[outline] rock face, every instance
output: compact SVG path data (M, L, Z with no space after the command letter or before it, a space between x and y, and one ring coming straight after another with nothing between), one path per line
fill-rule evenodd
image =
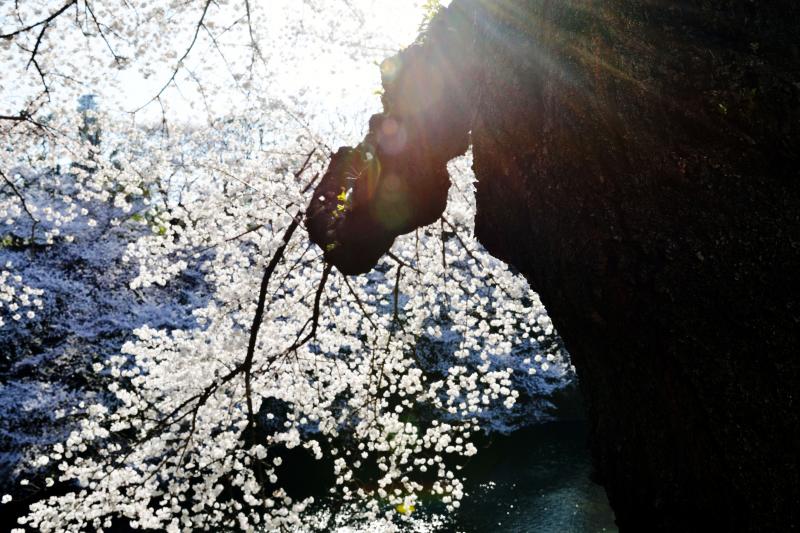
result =
M789 530L799 527L800 377L800 185L800 2L751 0L659 2L645 0L456 0L432 22L420 41L392 61L393 79L385 77L384 116L404 125L411 145L424 138L424 150L400 148L382 171L406 164L402 179L441 184L440 164L465 147L459 142L471 130L478 199L477 234L489 251L523 271L550 311L578 370L591 424L591 444L597 480L605 486L622 531Z

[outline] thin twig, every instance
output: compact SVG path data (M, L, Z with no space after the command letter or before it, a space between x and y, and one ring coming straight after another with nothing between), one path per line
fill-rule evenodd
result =
M122 57L118 56L107 39L105 34L102 28L100 23L96 17L94 12L89 2L85 0L85 5L92 19L95 24L102 39L106 45L113 58L115 62L119 67L123 65Z
M5 182L10 186L12 190L15 194L20 200L22 204L23 208L32 221L31 234L31 242L33 245L35 234L35 230L37 225L40 221L34 216L32 212L29 208L27 202L25 198L21 193L13 182L8 178L4 172L0 171L0 176L2 176Z
M244 0L248 28L251 44L253 51L253 56L250 67L251 71L255 60L256 55L260 59L262 63L267 64L255 36L252 23L251 13L251 9L249 0Z
M418 273L422 272L417 268L396 256L395 254L390 251L385 254L392 259L400 265L408 268Z
M359 297L350 284L347 276L342 276L345 284L355 299L358 306L367 320L373 327L377 329L376 325L371 318L364 307Z
M444 237L444 216L440 220L442 249L441 257L442 261L442 266L446 277L447 268L446 257L446 245Z
M188 56L195 44L201 28L203 27L205 18L212 1L213 0L207 0L205 4L200 18L196 25L192 40L184 53L177 62L176 66L167 82L163 85L156 95L154 96L147 102L133 111L134 114L141 110L161 96L168 87L175 79L181 67L183 62Z
M326 284L328 276L332 268L332 263L326 263L318 286L315 295L312 317L307 321L298 333L298 339L308 324L311 323L311 331L301 340L297 341L284 353L292 353L312 339L316 338L316 334L318 325L321 296Z
M29 31L41 25L46 25L59 16L70 7L77 4L77 0L70 0L60 8L47 17L35 23L6 34L0 34L0 39L11 39L18 35Z

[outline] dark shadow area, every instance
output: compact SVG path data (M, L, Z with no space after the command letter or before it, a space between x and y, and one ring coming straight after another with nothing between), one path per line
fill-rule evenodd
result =
M519 430L507 436L496 436L488 448L482 449L473 462L466 467L466 495L453 525L455 530L467 532L570 533L617 531L613 513L603 488L591 481L591 457L587 446L588 428L585 421L570 420L547 423Z

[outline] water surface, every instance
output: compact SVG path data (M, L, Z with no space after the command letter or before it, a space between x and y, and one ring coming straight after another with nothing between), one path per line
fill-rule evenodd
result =
M585 421L559 421L521 429L507 436L494 436L487 448L482 449L466 470L466 495L452 527L454 531L473 532L555 533L611 532L617 530L604 489L590 480L591 468Z

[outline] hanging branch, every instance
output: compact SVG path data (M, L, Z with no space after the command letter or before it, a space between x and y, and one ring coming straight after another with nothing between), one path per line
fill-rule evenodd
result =
M393 324L398 321L399 309L399 287L401 276L401 271L404 265L400 264L397 268L395 283L393 291L394 302L393 315Z
M119 67L123 66L125 58L118 55L113 48L108 40L99 20L97 18L89 2L85 0L85 5L87 10L91 17L97 29L100 36L104 42L115 62Z
M442 266L446 276L447 267L446 258L446 245L444 235L444 224L445 220L443 216L440 220L442 249L441 251Z
M244 0L246 13L246 17L250 41L250 45L252 52L249 70L252 77L253 68L257 57L260 60L262 64L266 64L266 62L255 35L251 13L251 8L249 0Z
M29 207L25 198L21 193L13 182L7 176L4 172L0 171L0 175L11 188L14 193L20 200L24 210L32 221L31 234L30 240L33 245L35 234L35 230L40 221L33 214Z
M60 8L47 17L33 24L27 26L6 34L0 34L0 39L5 39L9 40L20 34L27 32L41 25L47 25L73 5L77 5L77 0L70 0Z
M366 319L373 327L377 329L376 325L364 307L359 297L350 284L347 276L342 276L345 283L350 292L353 296L359 308Z
M285 251L292 236L299 224L302 217L298 214L289 226L284 234L282 243L265 269L262 279L260 287L256 310L251 326L246 357L242 365L245 373L245 389L248 414L251 425L255 425L251 389L251 369L257 341L258 333L260 329L263 317L266 300L267 290L270 279L277 266L283 257Z
M400 265L408 268L418 273L422 272L417 268L403 260L390 251L385 254Z
M319 320L321 296L326 285L327 279L332 268L332 264L326 262L322 275L315 297L312 318L313 318L312 329L305 341L315 338Z
M259 331L262 323L266 300L268 286L273 273L282 259L289 243L302 218L302 212L298 212L284 234L281 245L276 251L266 268L263 275L260 287L256 310L251 326L247 352L243 365L245 376L245 390L248 413L249 425L254 428L256 424L252 396L251 384L252 376L252 367ZM319 315L319 306L320 296L331 268L331 264L326 264L315 299L313 316L314 320L310 335L312 338L315 334ZM315 151L313 149L295 175L298 178L306 168ZM303 189L304 193L309 189L315 180L313 180Z
M324 289L330 272L332 268L332 263L326 263L318 286L316 290L312 315L303 326L298 333L295 342L280 355L284 355L295 352L299 348L312 339L316 337L316 333L318 325L320 307L321 295ZM304 337L300 340L301 335L309 324L311 324L311 331Z
M454 235L470 258L472 258L477 264L481 264L481 261L477 258L469 247L461 237L458 232L457 228L444 217L442 217L441 220L443 225L446 224L452 231Z
M442 223L447 225L452 231L457 240L461 245L467 255L478 265L482 265L482 263L462 238L459 233L455 225L448 221L445 217L441 217ZM511 299L515 299L502 284L495 279L494 275L489 274L489 280L505 294L505 295Z
M201 16L195 27L193 37L187 49L179 59L170 77L158 92L158 93L145 103L133 111L134 114L141 110L160 97L169 86L175 79L183 64L184 60L188 57L196 42L201 28L203 28L206 15L213 0L206 0Z

